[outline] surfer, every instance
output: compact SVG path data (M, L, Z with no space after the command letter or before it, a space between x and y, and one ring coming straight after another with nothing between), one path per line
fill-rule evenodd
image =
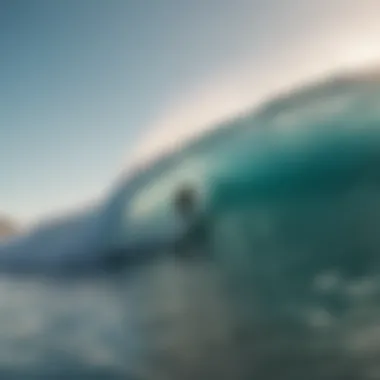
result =
M209 249L209 233L210 225L208 219L200 210L199 194L196 191L192 186L183 186L177 193L174 200L174 207L179 218L179 222L183 224L181 230L183 231L176 243L175 249L177 254L181 256L197 256L206 254Z

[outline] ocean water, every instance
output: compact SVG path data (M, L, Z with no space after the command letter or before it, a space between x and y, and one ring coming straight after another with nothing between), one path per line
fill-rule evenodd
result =
M378 251L380 240L377 227L380 221L380 193L377 187L362 183L354 188L318 201L314 198L275 203L253 202L249 207L235 208L214 222L212 249L179 258L171 252L163 252L150 262L130 272L84 279L65 279L1 276L0 283L0 373L4 379L46 378L79 379L275 379L379 379L380 332L379 317L380 278Z
M124 362L123 349L124 345L123 306L120 294L121 289L115 289L112 285L101 280L66 282L59 280L26 279L2 276L0 282L0 374L3 379L18 379L73 378L84 379L119 378Z

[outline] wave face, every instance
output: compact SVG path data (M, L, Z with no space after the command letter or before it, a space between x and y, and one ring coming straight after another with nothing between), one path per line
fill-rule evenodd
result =
M340 77L310 86L275 99L253 113L229 122L159 161L118 186L106 202L90 213L35 232L2 248L0 262L0 377L5 379L56 378L79 379L258 379L312 380L379 379L379 326L380 272L379 268L380 228L380 131L379 126L380 82L374 72ZM195 241L186 248L176 249L173 244L181 235L178 218L173 209L173 195L184 184L190 184L198 191L202 215L207 215L207 245ZM118 271L109 271L109 258L119 254ZM75 269L76 277L68 276Z

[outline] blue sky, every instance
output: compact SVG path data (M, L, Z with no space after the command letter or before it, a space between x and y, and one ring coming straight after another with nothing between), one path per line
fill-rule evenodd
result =
M377 0L347 0L313 1L303 0L89 0L1 0L0 8L0 211L11 215L21 222L29 223L39 217L72 208L105 192L124 165L128 166L132 157L149 154L170 140L175 141L224 116L241 111L281 87L344 65L354 65L380 57L380 26L378 20L380 5Z

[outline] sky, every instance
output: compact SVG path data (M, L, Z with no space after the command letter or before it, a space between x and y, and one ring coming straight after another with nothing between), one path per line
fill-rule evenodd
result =
M25 224L84 204L105 194L120 173L181 140L210 126L222 119L250 108L277 91L335 70L380 61L380 1L374 0L80 0L0 0L0 211Z

